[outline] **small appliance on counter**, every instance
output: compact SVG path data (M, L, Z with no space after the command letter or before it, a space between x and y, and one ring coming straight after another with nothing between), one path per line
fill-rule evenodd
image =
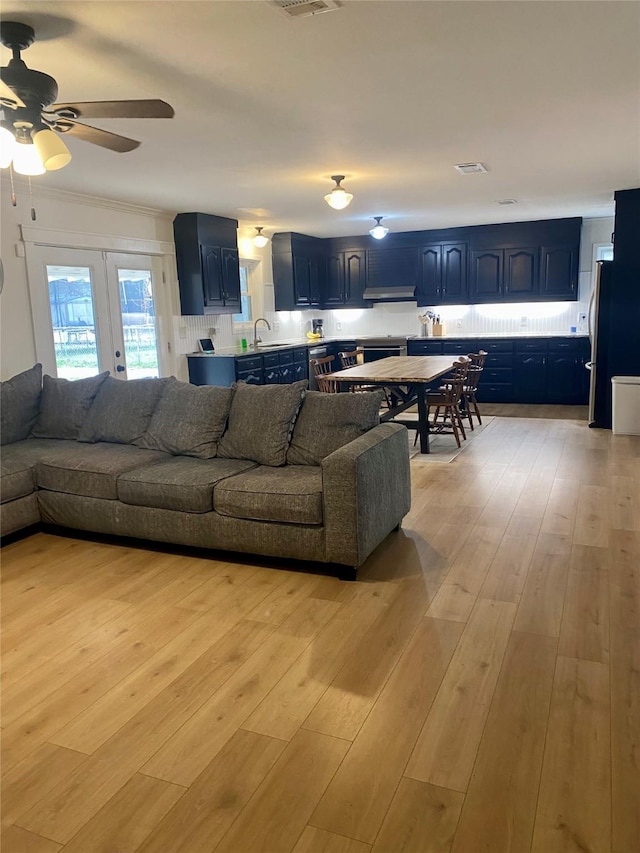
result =
M323 319L312 319L312 335L319 335L322 339L324 336L323 327L324 321Z

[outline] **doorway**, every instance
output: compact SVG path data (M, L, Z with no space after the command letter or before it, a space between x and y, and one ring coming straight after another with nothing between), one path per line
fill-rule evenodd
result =
M35 245L29 250L29 280L37 356L47 374L67 379L77 379L108 370L117 379L130 379L161 376L162 372L158 315L157 284L161 279L161 259L155 256L84 249L72 249Z

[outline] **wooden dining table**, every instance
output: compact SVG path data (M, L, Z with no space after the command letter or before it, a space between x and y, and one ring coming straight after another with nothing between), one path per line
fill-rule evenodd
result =
M417 428L421 453L429 453L429 425L426 401L426 392L429 385L452 370L456 356L391 356L367 363L361 364L331 373L326 378L335 381L343 389L364 384L378 386L391 389L393 393L394 405L380 416L381 421L393 421ZM397 417L417 403L418 412L417 422Z

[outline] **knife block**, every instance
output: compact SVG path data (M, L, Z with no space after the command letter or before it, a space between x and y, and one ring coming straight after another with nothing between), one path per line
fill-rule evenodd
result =
M432 329L432 335L435 337L442 336L443 334L443 324L439 323L434 323Z

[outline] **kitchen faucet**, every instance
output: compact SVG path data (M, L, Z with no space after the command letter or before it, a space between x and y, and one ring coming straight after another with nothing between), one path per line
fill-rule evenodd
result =
M268 321L264 318L257 318L254 324L254 334L253 347L257 347L258 343L260 343L262 339L257 336L257 326L259 322L264 322L269 330L270 332L271 327Z

